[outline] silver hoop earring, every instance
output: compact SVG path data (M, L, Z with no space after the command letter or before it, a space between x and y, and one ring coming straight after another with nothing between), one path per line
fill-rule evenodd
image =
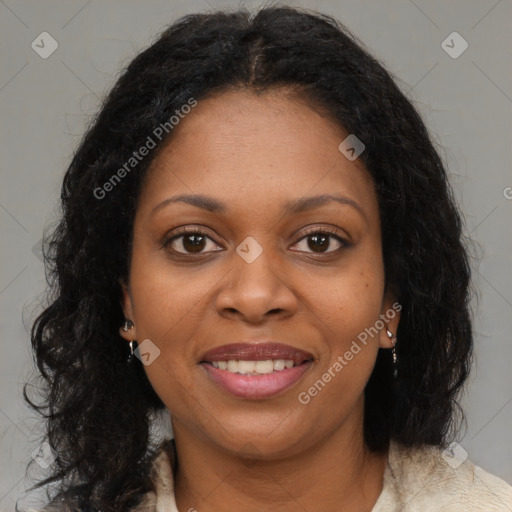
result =
M396 338L392 332L386 327L386 333L388 337L391 341L393 345L392 351L393 369L393 375L394 379L396 379L398 374L398 361L396 351Z

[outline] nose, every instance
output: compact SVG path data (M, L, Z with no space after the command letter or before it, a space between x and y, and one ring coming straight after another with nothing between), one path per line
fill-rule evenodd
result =
M267 321L270 316L287 318L297 311L297 298L290 287L287 276L283 271L283 265L278 264L277 258L273 258L269 249L265 249L254 261L246 260L238 254L234 254L232 271L227 274L226 279L223 283L223 287L216 298L216 304L217 310L221 316L229 317L238 316L248 323L261 323Z

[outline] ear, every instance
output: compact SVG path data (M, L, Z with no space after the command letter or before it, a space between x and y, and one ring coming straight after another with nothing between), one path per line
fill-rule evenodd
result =
M400 313L402 309L402 305L396 300L396 295L391 292L386 292L383 300L380 318L384 324L383 328L379 332L379 346L382 348L393 348L392 340L387 333L388 328L395 338L397 332L400 319Z
M123 330L121 325L119 329L119 333L122 338L127 341L131 341L137 339L136 329L133 310L133 306L130 289L128 285L120 278L118 281L120 285L122 290L121 301L121 305L125 319L130 321L134 324L132 328L127 331Z

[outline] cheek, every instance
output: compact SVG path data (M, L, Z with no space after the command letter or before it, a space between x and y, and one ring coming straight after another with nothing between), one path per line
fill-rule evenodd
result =
M144 365L144 370L154 390L168 408L186 417L188 413L186 408L182 410L184 403L191 407L190 400L185 399L194 385L190 370L194 362L191 355L191 342L205 318L201 313L208 290L208 273L192 275L188 272L172 270L159 262L151 262L150 258L137 265L137 261L132 265L133 275L132 293L134 298L134 309L138 340L148 339L158 347L159 355L148 365Z
M381 298L379 286L367 287L356 281L353 286L361 288L347 288L341 291L335 286L327 290L326 294L318 298L318 307L314 313L318 327L321 332L324 342L316 370L306 378L296 395L297 401L311 417L322 416L325 425L334 424L344 418L360 404L367 383L373 370L379 348L377 334L368 335L369 330L379 318ZM328 295L332 300L327 300Z
M367 258L363 253L356 255L347 266L334 272L328 279L316 280L317 286L311 288L308 301L310 320L321 334L324 342L317 370L307 381L308 388L301 389L311 397L321 393L323 397L315 402L328 403L331 399L340 404L347 401L346 407L350 407L349 402L355 400L361 395L373 369L378 350L378 337L375 326L381 312L384 289L384 271L382 262L378 257L374 257L375 252L369 252ZM315 389L309 388L316 384ZM318 383L319 377L322 382Z
M198 323L203 317L203 313L208 294L218 280L218 276L204 268L200 269L184 268L173 265L166 261L164 255L147 255L141 254L132 260L131 281L131 287L134 300L134 311L137 322L137 335L152 339L165 346L173 345L173 340L187 340L187 333L191 333L198 328ZM179 350L180 344L176 343L172 350Z
M325 328L325 338L330 341L331 348L341 350L367 328L372 325L378 320L382 305L384 290L384 271L382 262L373 251L361 252L353 254L344 266L339 268L322 278L310 279L310 291L306 295L309 308L313 314Z
M150 365L143 366L154 389L167 404L167 397L180 395L180 388L189 386L190 366L194 364L191 354L191 343L206 318L204 314L208 293L218 280L212 276L212 272L186 270L178 267L173 267L160 255L146 254L134 251L131 268L130 283L133 300L133 306L138 342L148 339L158 348L159 354Z

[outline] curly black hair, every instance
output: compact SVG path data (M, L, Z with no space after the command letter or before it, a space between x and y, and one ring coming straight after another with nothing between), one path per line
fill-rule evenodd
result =
M130 510L151 487L149 469L155 450L149 434L152 414L166 407L151 387L141 364L126 365L127 343L120 343L119 328L123 321L120 280L128 281L133 223L140 189L147 169L162 147L172 139L172 130L122 179L111 183L108 194L99 193L156 129L192 98L198 101L229 88L263 91L288 87L325 112L347 131L356 135L367 147L360 157L374 180L379 202L386 283L402 306L397 348L401 371L394 382L389 351L381 351L365 391L364 437L370 450L385 451L391 438L406 446L431 445L444 446L455 431L460 408L455 399L469 373L473 347L469 253L463 233L463 218L458 208L443 163L417 110L397 85L397 80L338 20L310 10L273 6L254 12L243 10L186 15L165 29L153 44L136 56L119 77L84 136L65 175L61 193L61 217L46 242L45 258L50 295L47 306L32 325L31 336L37 367L43 379L44 393L38 402L29 398L24 387L24 398L46 418L46 438L56 454L52 475L35 486L58 482L54 502L75 503L84 510L111 512Z

